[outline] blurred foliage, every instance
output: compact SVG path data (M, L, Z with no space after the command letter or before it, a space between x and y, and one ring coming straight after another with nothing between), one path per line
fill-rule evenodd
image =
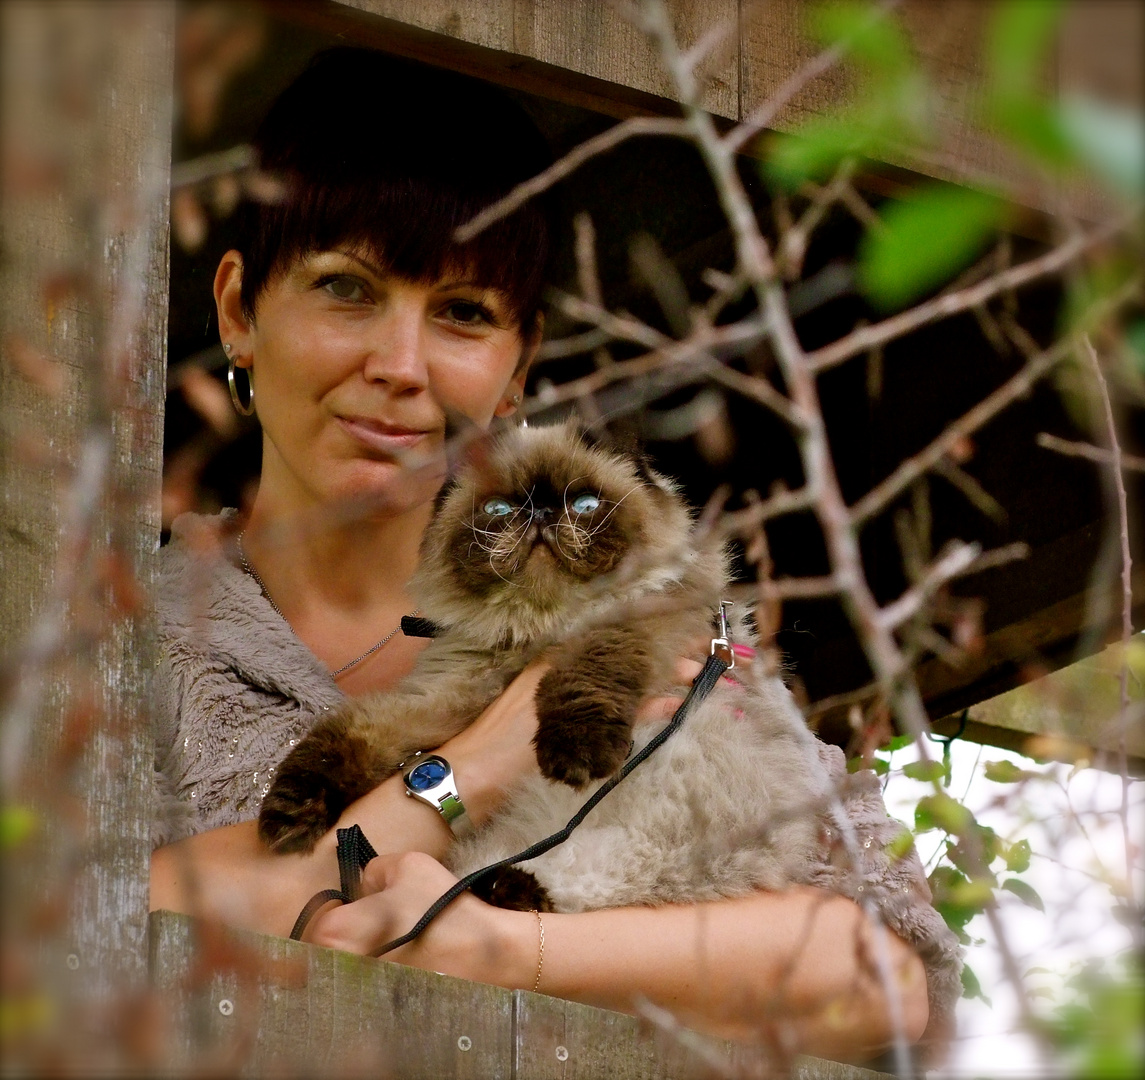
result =
M1100 1080L1141 1076L1145 1071L1145 969L1140 952L1128 951L1109 961L1090 961L1082 964L1066 978L1062 992L1050 995L1057 1001L1038 1017L1042 1031L1058 1054L1064 1075Z
M1047 75L1065 7L1063 0L1002 0L993 6L985 40L986 91L979 102L966 108L965 120L998 138L1010 153L1016 153L1033 177L1064 184L1084 177L1096 178L1110 192L1130 199L1145 194L1145 130L1140 113L1077 94L1047 94ZM862 157L895 161L916 151L934 149L942 125L937 122L936 91L894 14L874 4L848 0L812 8L808 21L809 32L819 43L844 49L856 78L852 103L837 113L812 119L796 133L776 136L763 167L766 180L788 192L831 176L849 158ZM951 279L984 250L1006 221L1008 207L998 193L931 181L885 207L880 228L869 231L860 253L856 279L868 300L878 309L898 309L928 294ZM1107 295L1110 281L1093 282L1087 292ZM1074 316L1083 309L1080 302L1073 305Z

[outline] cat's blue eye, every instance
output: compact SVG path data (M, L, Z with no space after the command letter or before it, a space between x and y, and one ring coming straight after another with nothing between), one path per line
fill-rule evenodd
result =
M600 504L600 500L597 496L590 493L582 493L573 500L570 505L572 512L579 515L592 512L598 508Z
M483 508L484 513L494 517L501 516L506 516L512 513L512 506L508 501L502 498L491 498L484 503Z

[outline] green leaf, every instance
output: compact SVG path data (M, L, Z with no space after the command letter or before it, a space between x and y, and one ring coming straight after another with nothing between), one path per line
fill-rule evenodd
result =
M988 34L987 54L991 85L996 98L1007 99L1036 96L1041 90L1039 78L1050 57L1054 36L1060 23L1063 7L1063 0L1002 0L995 6Z
M1015 783L1039 775L1022 769L1012 762L1007 760L989 761L985 763L984 772L986 779L999 783Z
M1004 209L1002 201L982 192L945 184L932 184L917 189L901 201L885 205L881 228L866 233L860 248L857 278L861 289L874 304L882 308L901 307L946 282L983 249L1002 219Z
M989 1006L993 1006L991 1000L983 992L979 979L969 965L964 965L961 974L961 981L963 989L963 997L969 1000L977 998Z
M895 862L901 860L912 850L914 840L913 835L909 830L903 829L885 846L885 851L890 859Z
M1060 126L1065 138L1081 160L1088 165L1105 181L1133 198L1145 193L1145 119L1138 110L1116 107L1087 96L1074 94L1065 97L1060 106Z
M0 851L10 850L18 846L34 832L38 823L35 813L29 807L18 805L6 805L0 808Z
M919 800L915 812L916 831L925 831L936 827L943 828L946 832L958 835L966 831L974 822L973 814L945 793L927 796Z
M773 148L762 167L765 177L785 190L795 191L807 180L822 180L832 175L845 158L870 154L874 141L873 133L856 123L824 118L811 121L797 133L779 136L772 144Z
M1021 840L1009 846L1004 855L1005 862L1007 870L1016 873L1022 873L1029 868L1031 860L1031 847L1028 840Z
M949 895L949 902L955 905L972 909L977 913L985 909L993 900L994 890L990 881L983 879L971 879L952 888Z
M1026 882L1017 878L1009 878L1001 883L1001 888L1012 893L1028 906L1044 912L1044 904L1038 893Z
M1131 365L1138 374L1145 377L1145 318L1138 318L1127 326L1125 333L1125 337Z
M883 749L892 753L902 749L912 744L915 740L913 735L909 734L902 734L892 737Z
M912 779L923 781L933 781L942 778L945 774L945 770L941 761L917 761L905 765L902 770L903 774Z

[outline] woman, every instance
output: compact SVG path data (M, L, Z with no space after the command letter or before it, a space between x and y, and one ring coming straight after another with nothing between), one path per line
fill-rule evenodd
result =
M179 523L166 557L162 600L167 704L158 736L163 840L152 865L152 907L214 914L240 926L285 935L308 897L338 883L332 832L308 855L272 856L259 845L253 821L274 767L317 717L347 696L386 689L407 673L424 642L395 632L414 605L406 589L443 472L446 433L466 423L484 427L515 412L541 332L539 294L547 257L546 217L533 203L460 250L451 240L454 227L544 164L544 148L527 119L495 92L457 77L421 72L371 54L342 49L319 60L276 103L257 137L263 165L286 180L286 198L253 211L239 249L224 255L214 281L221 337L235 372L246 371L263 435L261 484L242 533L230 518ZM858 785L848 803L872 859L851 890L881 902L891 933L845 894L844 878L824 864L824 889L801 888L715 903L545 916L543 951L534 914L497 910L466 894L391 959L428 969L625 1010L643 995L704 1030L748 1040L778 1021L806 1052L862 1060L886 1047L897 1023L911 1042L928 1026L928 985L936 1023L944 1023L958 982L955 949L927 899L916 860L889 865L881 850L893 832L874 787ZM322 911L308 927L307 940L367 954L405 931L454 878L438 862L453 835L443 818L406 794L399 775L350 807L339 824L358 823L380 853L364 870L364 899ZM527 669L473 725L441 747L470 816L479 824L493 813L511 782L534 770L532 694L544 668ZM675 703L650 700L641 719L662 719ZM870 958L884 959L896 990L888 996ZM699 668L682 660L682 683Z

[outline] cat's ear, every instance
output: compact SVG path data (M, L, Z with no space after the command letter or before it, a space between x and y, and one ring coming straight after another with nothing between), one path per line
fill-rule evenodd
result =
M640 480L647 485L670 494L676 494L676 486L666 477L656 471L651 458L645 451L634 431L630 429L593 431L580 425L576 425L576 432L581 441L587 446L599 449L609 454L627 458L632 464Z

